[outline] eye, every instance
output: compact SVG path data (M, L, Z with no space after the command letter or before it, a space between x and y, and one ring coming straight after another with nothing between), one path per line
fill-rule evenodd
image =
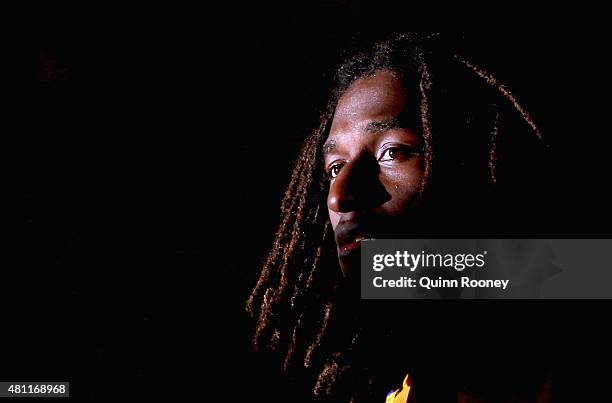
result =
M334 179L339 175L340 171L344 165L344 163L341 163L337 162L339 163L334 163L329 167L328 171L328 175L330 179Z
M388 148L384 151L379 159L379 162L389 162L394 161L398 162L405 161L418 154L418 149L408 146L393 146Z

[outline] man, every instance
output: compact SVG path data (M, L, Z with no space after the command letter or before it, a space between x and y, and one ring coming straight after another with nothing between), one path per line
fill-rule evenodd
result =
M486 71L448 49L439 34L400 34L349 60L338 69L336 87L318 128L306 141L282 204L283 217L273 246L246 308L257 322L254 340L255 348L270 348L278 353L285 371L298 373L312 384L315 396L332 401L382 401L390 388L405 385L388 399L427 401L469 401L471 395L481 399L546 399L547 370L532 363L526 367L510 347L492 360L482 357L487 367L470 368L466 363L473 337L454 333L463 326L475 332L481 322L473 318L453 316L449 311L398 302L391 305L365 303L356 297L360 243L365 239L447 236L488 233L498 225L508 228L525 222L510 214L494 214L500 207L512 205L515 211L523 211L524 201L510 190L520 185L524 192L536 191L537 178L530 170L542 149L541 134L534 121L509 90ZM505 150L521 150L521 163L498 164L502 144ZM505 372L486 373L498 362L504 362ZM439 323L433 327L431 317L438 315ZM446 339L447 332L453 334L453 344ZM511 146L503 141L512 136ZM415 388L410 389L413 374Z

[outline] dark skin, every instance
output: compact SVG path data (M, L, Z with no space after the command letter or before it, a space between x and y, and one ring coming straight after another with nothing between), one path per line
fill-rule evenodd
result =
M393 227L399 227L398 223L406 223L419 193L424 170L422 152L423 141L414 126L407 123L415 120L405 118L415 114L415 94L407 94L398 77L392 72L382 70L354 82L339 100L332 123L329 136L324 147L324 164L330 178L330 183L327 204L330 219L335 232L340 266L345 275L358 269L359 260L357 252L363 239L392 236Z

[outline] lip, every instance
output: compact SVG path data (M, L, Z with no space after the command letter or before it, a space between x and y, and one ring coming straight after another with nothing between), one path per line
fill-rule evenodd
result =
M345 259L349 257L359 250L361 248L361 244L362 240L355 240L355 241L345 244L341 246L338 246L338 254L340 259Z
M351 257L358 251L359 251L363 240L370 239L369 235L366 235L362 224L354 222L346 222L348 223L343 223L336 228L336 235L335 233L339 259L345 259Z

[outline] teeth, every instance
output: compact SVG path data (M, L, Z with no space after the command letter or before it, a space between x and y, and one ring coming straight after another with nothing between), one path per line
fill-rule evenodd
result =
M362 237L356 237L355 240L355 242L361 242L366 238Z

